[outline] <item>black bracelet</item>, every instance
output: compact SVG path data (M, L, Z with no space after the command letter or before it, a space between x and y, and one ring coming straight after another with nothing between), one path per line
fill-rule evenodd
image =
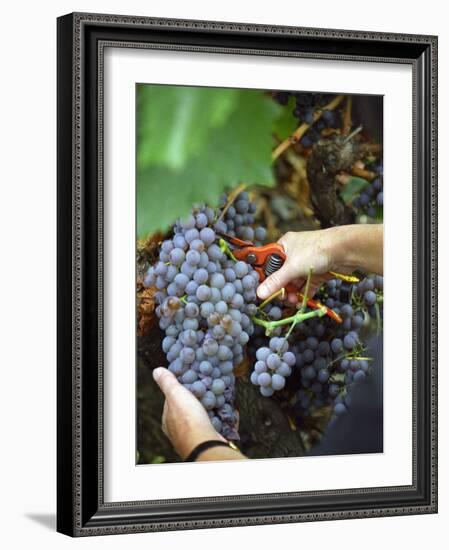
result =
M194 448L185 460L185 462L192 462L196 460L201 453L210 448L217 446L222 446L227 447L234 450L239 450L237 446L233 443L228 441L216 440L208 440L199 444L198 446Z

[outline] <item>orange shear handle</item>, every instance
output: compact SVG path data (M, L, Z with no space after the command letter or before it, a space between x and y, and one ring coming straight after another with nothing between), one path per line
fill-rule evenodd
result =
M249 255L254 255L256 261L250 262L253 266L262 267L264 266L269 256L273 254L278 254L285 262L286 256L285 251L281 245L277 243L271 243L266 245L260 246L246 246L240 249L235 249L233 252L234 256L239 260L247 261Z
M278 243L271 243L266 245L258 247L256 246L246 246L243 248L234 250L233 253L236 259L246 261L253 265L254 269L258 272L260 282L266 279L265 269L265 265L271 255L276 254L281 257L281 259L285 262L286 256L283 246ZM326 308L326 315L330 317L340 324L342 321L341 317L331 309L318 302L310 298L307 301L307 305L313 309ZM298 289L293 285L288 284L285 288L285 292L299 294ZM255 261L248 261L248 259L253 259Z

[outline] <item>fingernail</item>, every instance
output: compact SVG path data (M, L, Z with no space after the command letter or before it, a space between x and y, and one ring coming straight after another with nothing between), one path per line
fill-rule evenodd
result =
M269 293L268 289L267 289L266 285L263 284L259 286L257 290L257 295L258 295L260 299L264 299L268 297Z
M157 382L158 382L163 372L162 368L160 366L152 371L153 379Z

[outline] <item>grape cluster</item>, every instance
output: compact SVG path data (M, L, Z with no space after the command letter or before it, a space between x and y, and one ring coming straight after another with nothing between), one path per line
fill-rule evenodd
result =
M270 339L268 347L261 347L257 350L256 355L257 360L254 366L254 370L251 375L251 381L254 385L259 386L261 394L266 397L270 397L276 391L282 390L286 384L286 379L291 373L296 361L295 355L289 349L289 345L286 338L274 337Z
M329 280L321 287L314 298L340 315L343 323L337 323L327 316L311 318L297 325L289 338L290 346L285 338L273 337L268 344L261 327L256 326L251 343L258 348L255 352L256 363L251 378L252 383L260 387L262 395L271 396L275 390L284 388L288 375L295 373L290 389L294 392L294 410L299 425L306 419L323 407L330 407L334 416L344 414L350 405L352 385L366 378L370 370L368 353L363 344L362 331L372 318L378 320L382 319L383 289L383 278L379 276L370 276L353 285L344 282L340 279ZM274 302L264 307L263 311L270 319L277 320L282 317L282 303ZM276 374L282 374L283 380L277 378ZM274 330L279 334L279 326Z
M169 368L182 384L198 398L206 409L214 427L228 439L238 439L238 413L234 409L235 387L234 367L243 361L243 350L254 330L251 317L254 313L258 275L251 266L242 261L235 262L228 257L218 244L217 232L233 232L251 239L255 236L248 224L252 221L251 214L254 210L247 193L242 193L236 199L235 208L231 205L222 221L220 217L221 212L205 206L197 208L184 220L178 220L175 224L172 238L162 242L158 262L148 270L143 283L147 286L155 286L159 325L166 335L161 344L169 363ZM226 202L223 197L221 204Z
M382 276L366 278L349 288L339 279L333 279L327 282L316 297L341 316L343 322L338 324L324 317L313 319L298 327L304 338L298 343L296 353L297 365L300 369L302 388L298 391L296 410L301 416L309 415L322 406L332 406L335 417L345 413L350 404L352 385L365 379L369 372L369 358L361 337L361 332L364 326L369 323L370 316L374 316L376 303L381 300ZM379 287L379 293L373 292L373 297L371 288L375 288L376 283Z
M337 128L341 126L341 116L339 110L323 110L323 108L335 98L335 95L306 92L292 92L283 91L275 93L275 99L283 105L287 105L291 96L293 97L295 105L293 111L293 115L298 119L299 123L308 123L310 127L301 139L300 142L303 147L309 148L320 139L321 131L326 128ZM318 111L322 111L320 119L314 123L314 113Z
M354 198L353 205L356 209L370 217L375 218L377 217L378 209L383 207L383 169L381 164L372 167L372 170L377 174L374 180L364 187L361 191L359 195Z
M366 308L368 315L374 319L383 319L383 277L379 275L373 275L362 280L354 286L354 300L360 308Z
M242 192L237 197L233 204L228 207L222 219L215 223L215 229L232 237L236 237L242 240L252 242L257 246L261 245L264 241L266 237L266 229L262 227L253 228L255 217L256 207L255 203L249 201L248 193ZM223 208L227 205L227 195L221 195L218 207Z

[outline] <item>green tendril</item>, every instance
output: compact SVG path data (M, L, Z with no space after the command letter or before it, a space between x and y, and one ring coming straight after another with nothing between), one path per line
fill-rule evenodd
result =
M237 262L237 260L233 254L229 245L224 239L220 238L219 241L219 246L221 251L227 255L235 262Z

